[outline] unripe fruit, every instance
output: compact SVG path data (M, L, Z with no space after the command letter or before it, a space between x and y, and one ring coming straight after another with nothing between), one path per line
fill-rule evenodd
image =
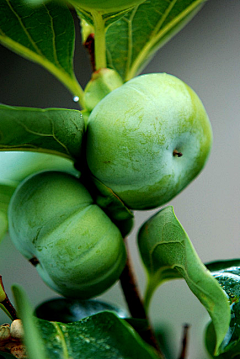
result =
M84 299L98 295L109 288L119 277L124 267L126 259L126 253L121 233L104 212L95 204L86 188L74 177L62 172L43 172L32 176L21 183L12 197L9 207L9 229L10 235L17 249L29 260L35 260L37 270L44 281L52 288L64 296Z
M146 0L117 0L119 1L113 0L71 0L71 2L80 8L81 8L87 11L92 12L92 10L98 11L102 13L114 13L120 11L122 11L137 5L145 1Z
M161 206L173 198L195 178L204 166L209 154L212 142L212 135L211 126L206 112L201 101L194 91L182 81L174 76L163 73L138 76L106 96L93 110L89 118L88 124L86 153L88 166L93 175L116 193L129 208L136 209L147 209Z

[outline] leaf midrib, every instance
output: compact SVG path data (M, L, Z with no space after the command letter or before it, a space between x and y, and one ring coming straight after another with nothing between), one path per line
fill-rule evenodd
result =
M36 43L27 29L27 28L24 24L21 18L13 7L10 3L10 0L6 0L7 3L11 11L16 17L23 31L26 35L29 41L35 50L37 54L43 58L47 61L49 61L44 54L36 44ZM61 70L63 72L69 75L59 61L58 56L57 58L56 41L56 36L53 24L53 18L49 10L45 4L42 4L42 5L46 11L50 20L50 24L52 32L52 43L53 55L55 63ZM1 30L0 31L7 37L9 36L6 34Z
M57 322L51 322L60 338L61 346L63 354L63 358L66 359L70 358L69 357L68 350L65 338L63 333L60 327Z
M39 48L37 46L35 42L32 38L27 29L24 25L21 18L20 18L18 14L11 5L9 0L6 0L7 3L11 11L16 17L17 18L20 25L27 37L33 47L38 54L43 57L46 58ZM6 33L5 36L7 36Z
M197 0L189 6L171 21L161 30L157 33L158 29L160 29L162 24L163 24L167 17L169 13L173 8L176 3L176 0L174 0L173 5L173 6L170 5L165 12L165 16L163 21L162 16L158 24L155 28L151 35L150 39L145 45L142 49L142 50L139 54L134 61L130 70L127 74L126 77L125 81L129 80L135 76L143 60L147 58L151 52L151 50L159 41L159 40L177 24L179 23L199 5L205 0Z

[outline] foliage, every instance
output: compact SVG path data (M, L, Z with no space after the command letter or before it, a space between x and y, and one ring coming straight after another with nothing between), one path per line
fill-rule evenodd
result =
M86 159L86 139L88 128L88 120L92 110L105 99L109 92L116 91L122 84L138 75L161 47L183 28L202 7L204 0L152 0L123 2L116 9L114 1L105 0L106 7L99 9L89 7L81 0L64 1L20 0L2 0L0 4L0 43L22 56L37 63L53 74L72 94L79 103L80 110L23 108L0 105L0 150L4 159L4 152L19 151L14 162L7 164L7 172L2 171L0 181L0 240L8 230L8 207L16 188L28 175L45 170L57 170L67 172L80 178L96 203L120 230L124 238L132 229L134 213L109 185L90 172ZM24 324L24 341L30 359L69 358L153 359L165 357L159 347L146 339L146 334L151 334L147 313L154 290L165 281L183 278L193 293L208 311L212 320L206 331L206 346L211 357L235 358L239 355L240 319L239 315L240 261L219 261L204 265L199 258L188 236L176 216L172 207L168 206L162 209L145 223L139 232L138 239L139 250L147 273L148 282L142 315L132 318L123 317L117 308L103 305L98 301L82 301L80 297L76 302L66 299L55 307L54 320L48 317L52 303L43 304L33 313L26 294L20 286L12 286L18 314ZM83 43L89 50L94 73L84 90L76 78L73 66L75 30L71 12L76 11L81 25ZM12 313L13 309L1 282L0 293L0 307L7 313ZM36 160L32 155L37 152L44 153L44 160ZM172 156L181 157L182 153L174 149ZM0 336L0 349L4 348L4 339ZM27 157L21 157L21 151L29 153ZM120 281L126 280L124 270ZM39 235L38 230L34 242Z

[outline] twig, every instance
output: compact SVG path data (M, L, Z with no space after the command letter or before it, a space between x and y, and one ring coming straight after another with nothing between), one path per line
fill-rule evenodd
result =
M144 340L154 348L161 359L166 359L162 351L159 346L152 329L142 301L136 278L134 272L131 260L131 258L126 239L125 238L125 242L127 253L127 262L125 267L120 277L120 282L130 313L133 318L142 319L146 320L148 324L147 328L143 331L139 332L139 333L143 340Z
M3 309L4 312L13 320L17 319L17 315L16 311L9 298L4 288L3 281L2 282L2 277L0 274L0 285L2 294L4 298L0 301L0 308Z
M180 353L179 359L186 359L187 357L187 349L189 333L189 329L190 325L189 324L185 324L183 327L183 331L182 344L181 355Z
M95 72L96 68L94 52L94 35L92 32L87 38L83 45L88 51L90 58L91 65L92 67L92 71Z

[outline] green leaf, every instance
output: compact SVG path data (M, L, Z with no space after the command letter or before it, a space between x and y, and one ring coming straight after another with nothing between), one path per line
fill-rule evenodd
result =
M111 311L115 312L117 316L123 318L127 316L125 312L119 308L102 301L98 300L81 300L65 298L55 298L47 301L39 305L35 310L35 314L38 318L50 321L56 321L66 323L78 321L84 318L103 311Z
M211 273L217 280L226 294L230 303L231 311L231 319L228 331L219 349L219 353L223 354L219 357L228 359L233 358L237 358L237 355L240 355L240 259L231 260L214 262L207 264L207 266L211 271ZM212 349L212 343L215 343L215 333L212 324L210 324L207 330L206 339L208 349L211 355L214 356L214 353Z
M46 353L40 332L37 327L37 319L33 315L31 306L27 297L23 289L19 285L14 285L12 288L17 307L17 311L19 316L22 321L24 330L24 342L27 348L28 356L29 359L51 359L46 354Z
M9 186L16 188L20 182L30 175L34 173L46 170L51 170L64 171L73 175L78 176L79 172L75 169L71 160L58 156L44 153L28 152L23 152L7 151L9 152L0 151L0 165L1 169L0 176L0 183Z
M216 341L216 336L213 324L211 321L207 327L205 337L205 342L207 350L211 358L224 359L240 359L240 343L239 343L232 347L234 348L229 348L229 350L217 356L214 355L214 348Z
M22 1L18 0L11 1L7 0L2 0L0 4L0 43L22 56L43 66L63 83L73 94L81 99L82 95L82 90L74 75L73 66L73 58L75 35L73 19L70 12L66 6L62 4L58 6L54 1L37 7L25 6Z
M8 219L7 217L8 205L10 201L12 195L15 189L15 187L2 184L0 184L0 242L4 237L7 231L8 227Z
M214 272L212 274L219 271L227 270L232 267L240 267L240 259L232 259L230 260L225 260L217 261L206 263L205 264L205 265L208 269L210 272Z
M4 211L0 210L0 242L3 239L7 231L8 227L8 222L7 215ZM0 190L1 192L1 187Z
M105 28L108 28L109 25L118 20L125 14L131 10L127 9L126 10L118 11L120 12L108 13L102 14L102 18L105 24ZM84 20L88 24L92 26L94 25L94 21L93 17L91 13L87 11L77 7L75 2L75 4L72 5L76 7L76 11L80 19ZM82 25L85 26L86 26L86 24Z
M82 359L96 358L99 359L158 359L151 347L146 344L132 328L131 326L111 312L106 311L86 318L77 322L66 324L55 322L51 322L39 320L39 326L48 354L51 359L67 358Z
M148 286L146 294L146 305L147 307L154 291L160 284L169 279L180 278L184 278L190 289L208 311L213 322L217 337L215 351L216 355L220 346L225 336L229 326L230 318L230 308L227 297L215 278L211 274L203 264L197 254L189 238L180 223L176 217L172 206L168 206L161 210L146 222L139 231L138 240L139 247L143 262L146 268L148 276Z
M39 109L15 107L0 105L0 117L1 121L0 126L0 150L5 151L32 151L59 155L73 160L80 157L82 138L84 131L84 121L81 112L76 110L58 109Z
M185 26L200 9L205 0L149 0L127 13L117 21L111 24L108 28L106 34L106 45L107 51L108 67L116 70L121 76L124 81L128 81L142 71L142 70L152 58L158 49L160 48Z
M24 339L29 355L29 359L45 359L49 358L54 359L66 359L70 358L79 359L87 359L91 358L104 359L157 359L158 357L150 346L145 343L129 324L122 319L118 318L113 312L106 311L85 318L76 322L66 324L58 322L51 322L44 320L34 318L26 295L21 287L14 285L13 290L19 315L22 320L25 334Z

